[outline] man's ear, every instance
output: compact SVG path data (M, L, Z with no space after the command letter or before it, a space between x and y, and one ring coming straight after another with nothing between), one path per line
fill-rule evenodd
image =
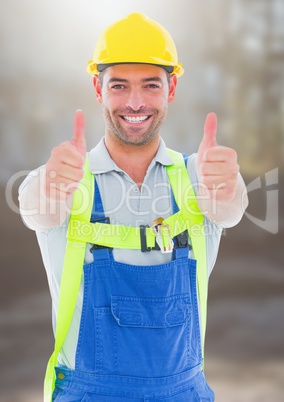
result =
M174 73L170 78L169 89L168 103L170 103L174 101L175 96L175 92L177 84L177 77Z
M100 103L102 103L102 94L101 83L97 75L96 74L93 78L93 84L95 89L97 100Z

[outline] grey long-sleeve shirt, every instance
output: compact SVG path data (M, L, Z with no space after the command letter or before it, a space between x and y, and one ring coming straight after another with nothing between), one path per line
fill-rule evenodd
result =
M172 214L171 190L166 171L166 166L172 164L172 160L168 154L163 140L160 141L160 146L156 155L149 167L140 190L132 179L114 163L109 154L102 139L97 146L90 151L89 156L91 172L95 174L100 191L106 216L110 217L110 223L137 227L144 223L149 225L158 217L166 218ZM35 230L47 274L52 300L53 327L55 328L61 275L65 252L68 216L60 226L46 230L36 225L31 213L27 214L21 209L23 220L29 227ZM60 363L71 369L75 369L75 357L81 314L83 294L83 284L82 282L79 294L77 305L71 326L60 355ZM121 262L139 265L148 265L164 263L171 259L171 254L163 254L159 251L154 250L149 253L143 253L139 250L129 250L113 249L114 259ZM205 226L207 253L207 271L209 276L216 261L222 229L205 217L204 227ZM192 154L188 161L188 170L192 186L197 187L197 178L195 168L196 154ZM19 195L20 204L24 193L29 190L29 184L39 173L40 169L33 172L25 179L20 188ZM93 259L88 246L85 258L86 264ZM189 257L194 258L191 250ZM34 194L29 194L30 198Z

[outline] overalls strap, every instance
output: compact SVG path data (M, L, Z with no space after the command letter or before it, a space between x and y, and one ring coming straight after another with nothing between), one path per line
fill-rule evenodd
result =
M185 167L183 156L179 153L170 149L167 149L168 153L173 160L174 164L167 167L167 172L173 193L177 204L180 210L178 213L183 217L186 226L190 237L194 256L197 261L197 279L198 289L199 307L201 315L202 351L204 359L204 349L207 315L208 276L207 271L206 239L204 227L204 218L199 209L196 198L193 186L190 181L187 169ZM174 220L175 214L168 218L167 221Z
M52 394L55 386L55 367L57 364L58 356L70 326L76 305L79 289L82 277L82 269L84 262L86 244L75 240L71 241L67 240L64 263L62 273L59 298L57 315L54 352L50 358L47 367L44 384L44 402L51 402L52 398ZM85 171L84 176L80 183L79 187L74 194L72 211L69 224L80 215L80 219L89 222L92 210L92 204L94 191L93 186L93 176L89 169L89 161L87 157L85 164Z

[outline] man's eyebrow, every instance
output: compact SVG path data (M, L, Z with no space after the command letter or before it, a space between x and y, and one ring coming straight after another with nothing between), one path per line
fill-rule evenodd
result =
M154 81L162 83L164 81L159 77L148 77L150 78L146 78L141 81L146 82Z
M153 81L162 83L163 81L160 77L156 77L157 76L153 77L149 77L142 79L142 82L151 82ZM110 84L114 82L126 83L129 81L126 79L113 77L108 80L108 84Z
M124 83L129 81L126 79L119 78L113 77L114 78L110 78L108 81L108 84L115 82L120 82Z

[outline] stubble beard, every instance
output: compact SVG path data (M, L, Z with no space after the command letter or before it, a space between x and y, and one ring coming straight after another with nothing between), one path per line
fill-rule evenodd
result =
M120 116L128 113L132 115L136 113L134 111L124 110L121 109L113 111L111 114L108 108L103 104L103 113L105 122L109 135L120 142L122 142L127 145L138 146L142 146L147 144L151 142L159 134L161 126L165 120L167 115L168 108L167 103L162 110L150 109L139 111L139 114L152 115L151 119L153 120L146 131L143 130L143 127L131 127L130 125L128 129L124 128L120 122L121 118Z

